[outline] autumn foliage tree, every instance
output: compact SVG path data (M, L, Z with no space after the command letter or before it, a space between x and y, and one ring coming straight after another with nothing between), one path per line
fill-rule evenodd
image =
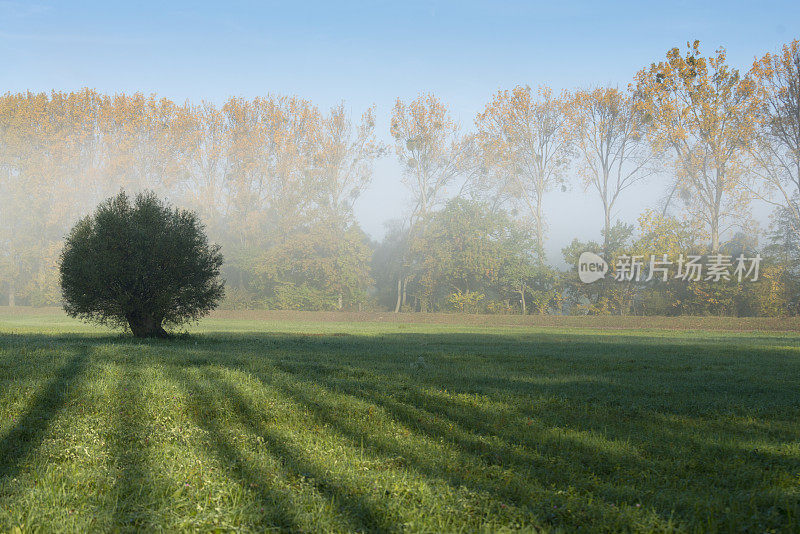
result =
M783 46L778 54L767 53L764 57L754 63L752 73L761 91L763 105L759 118L757 135L753 143L748 145L755 163L752 168L757 178L756 192L759 197L777 206L788 214L788 221L798 236L800 236L800 40L795 40Z
M570 97L565 94L555 95L550 88L543 86L534 91L529 87L516 86L512 91L499 91L476 119L476 137L486 178L492 181L500 194L522 204L531 220L536 240L537 256L543 262L546 224L544 210L544 195L555 187L564 184L572 150L571 134L567 126L566 106Z
M5 283L9 305L15 305L19 295L32 304L48 304L58 298L57 263L61 239L70 222L96 190L92 181L101 150L95 141L101 98L96 92L84 90L72 93L55 92L51 94L29 93L8 94L0 99L0 279Z
M798 266L786 232L800 233L800 110L800 45L795 41L756 61L747 75L729 66L723 50L704 57L697 42L668 52L666 59L640 71L627 91L605 87L557 93L546 87L519 86L497 92L477 116L472 129L462 129L448 105L432 93L394 103L386 139L393 141L401 179L411 201L380 243L373 242L356 221L355 207L372 182L374 162L387 153L376 126L376 108L352 116L343 103L326 110L301 97L269 94L220 102L179 103L152 94L105 94L92 90L0 94L0 298L9 305L53 305L61 302L59 255L71 226L122 187L133 194L146 190L197 213L212 241L224 245L226 261L219 270L226 281L226 307L359 310L366 306L398 310L453 309L503 312L692 313L794 313L799 309L796 285ZM732 230L747 223L749 197L757 196L776 206L770 241L746 245L763 253L772 286L719 289L674 283L603 293L604 283L572 288L568 274L549 267L544 256L549 192L568 187L570 179L595 194L603 208L602 243L576 242L565 257L572 263L580 245L606 250L606 257L669 245L656 237L689 231L696 252L740 250ZM517 245L495 249L505 258L481 258L504 265L499 274L475 276L455 290L447 283L467 270L486 233L479 225L490 222L512 232ZM653 173L666 178L665 197L656 211L647 211L633 235L632 214L617 212L632 185ZM463 250L440 245L435 238L456 240L471 227L474 240ZM680 306L666 306L673 296Z
M677 48L670 49L665 60L638 72L635 80L638 106L648 122L648 136L656 149L669 149L675 157L676 182L674 189L681 197L689 211L703 223L710 234L712 251L719 251L721 233L741 223L746 216L748 201L747 190L740 185L745 172L744 160L747 145L752 141L761 104L754 80L728 65L724 48L709 57L702 55L699 40L689 44L684 54Z
M337 251L363 245L363 234L353 216L353 204L371 181L373 161L383 153L383 147L375 138L374 110L369 109L356 121L341 103L326 113L306 99L273 95L250 99L231 98L221 106L206 102L178 104L155 95L129 94L107 95L88 89L74 92L6 94L0 97L0 290L11 304L57 304L61 296L58 286L58 252L71 224L120 188L133 192L148 190L197 211L214 240L225 244L227 261L223 267L233 302L268 305L289 281L270 277L278 272L265 267L266 261L291 243L338 239ZM331 277L317 288L343 307L361 305L370 279L346 270L353 262L320 260ZM356 278L359 288L351 287Z
M567 118L578 157L580 178L586 191L590 189L600 198L603 210L603 252L608 254L610 230L613 224L614 209L622 193L638 182L650 176L654 171L653 165L654 153L644 139L647 127L643 115L636 107L634 95L612 88L601 87L593 89L576 91L566 109Z
M398 98L393 109L391 123L391 134L395 142L395 151L403 171L403 182L411 193L413 205L407 216L407 242L411 247L432 210L446 200L447 188L455 183L469 165L469 141L461 134L459 126L452 117L446 105L432 94L420 96L407 104ZM408 275L408 257L403 256L402 263L397 281L395 312L399 311L403 302L404 288Z

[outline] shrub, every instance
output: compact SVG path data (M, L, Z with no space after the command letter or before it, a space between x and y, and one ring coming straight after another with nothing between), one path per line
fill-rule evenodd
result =
M71 316L113 326L128 327L135 337L167 337L164 326L177 326L200 318L216 306L225 292L219 274L223 259L218 246L209 245L203 227L194 213L171 207L150 192L137 195L132 203L126 193L122 193L102 203L93 214L80 220L70 232L61 256L60 279L65 310Z

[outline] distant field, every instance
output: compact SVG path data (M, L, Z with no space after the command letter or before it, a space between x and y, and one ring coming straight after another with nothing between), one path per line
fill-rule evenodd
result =
M475 531L800 532L800 327L796 319L664 318L604 318L219 312L174 340L142 342L70 320L57 310L0 309L0 530L85 532L122 530L471 532Z
M467 314L367 312L363 313L344 312L261 311L255 310L217 310L201 322L200 329L190 327L190 330L202 331L218 327L228 331L234 324L251 329L268 328L270 323L282 322L303 323L376 323L433 324L465 326L489 326L552 327L615 330L625 329L735 331L800 332L800 317L753 318L747 317L657 317L621 316L485 315ZM44 321L62 328L85 330L98 330L68 318L60 308L10 308L0 306L0 320L5 320L9 324L29 325L41 329Z

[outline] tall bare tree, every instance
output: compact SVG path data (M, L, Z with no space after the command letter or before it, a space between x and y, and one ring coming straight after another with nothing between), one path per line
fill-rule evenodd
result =
M360 122L353 123L343 103L331 109L328 115L322 118L318 148L314 161L314 167L317 178L316 188L317 202L329 222L344 223L351 222L354 203L369 185L372 179L374 160L384 155L386 148L376 138L374 108L369 109L362 114Z
M783 46L779 54L768 54L754 63L752 72L762 92L763 104L756 141L751 144L753 157L756 163L753 170L763 188L756 189L756 195L784 209L790 216L795 233L800 237L800 41L796 40ZM776 192L778 199L774 200Z
M448 185L453 185L462 174L469 159L467 145L458 125L453 119L446 105L432 94L419 96L408 104L398 98L393 109L391 124L391 134L395 141L395 151L403 170L403 181L412 195L413 205L408 216L408 243L412 242L419 226L435 207L446 199ZM398 278L395 312L399 311L403 303L404 285L407 281L408 274L403 267Z
M322 236L318 236L325 244L323 248L331 250L327 280L329 287L337 294L337 308L342 310L346 292L353 293L352 288L362 286L366 278L359 270L357 263L363 270L365 263L360 255L365 253L366 247L359 243L358 236L361 232L354 220L353 208L356 201L372 181L374 161L385 153L385 147L375 138L375 120L373 107L364 112L359 123L352 122L345 105L341 103L330 110L327 116L322 117L312 171L315 175L312 194L316 201L317 228L324 228Z
M654 153L643 138L646 127L643 116L636 108L633 95L614 88L603 87L590 90L580 90L575 93L567 109L568 124L575 137L574 141L582 171L581 176L585 190L592 188L598 195L602 203L604 214L604 253L608 253L609 234L615 206L622 192L654 173L653 165Z
M225 182L229 137L224 115L220 109L208 102L202 102L198 105L191 106L186 114L182 114L184 144L187 148L184 163L186 169L184 182L180 184L181 196L196 209L206 223L211 225L212 236L218 225L217 221L225 215L227 200L227 188Z
M565 107L570 97L565 93L555 96L550 88L543 86L533 92L530 87L517 86L511 91L499 91L494 98L476 118L476 141L489 179L493 180L498 190L508 192L510 197L522 203L533 222L538 257L543 262L545 235L544 196L549 191L565 182L565 173L569 163L572 147L566 118Z

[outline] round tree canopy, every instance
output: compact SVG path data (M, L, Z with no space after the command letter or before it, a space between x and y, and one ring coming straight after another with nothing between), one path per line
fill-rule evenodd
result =
M164 337L168 335L164 328L196 320L216 307L224 292L224 285L219 276L223 259L218 246L209 244L202 225L194 212L174 208L151 192L139 193L132 202L125 191L102 203L93 214L80 220L69 234L61 257L60 276L65 311L71 316L113 326L128 327L136 337Z

